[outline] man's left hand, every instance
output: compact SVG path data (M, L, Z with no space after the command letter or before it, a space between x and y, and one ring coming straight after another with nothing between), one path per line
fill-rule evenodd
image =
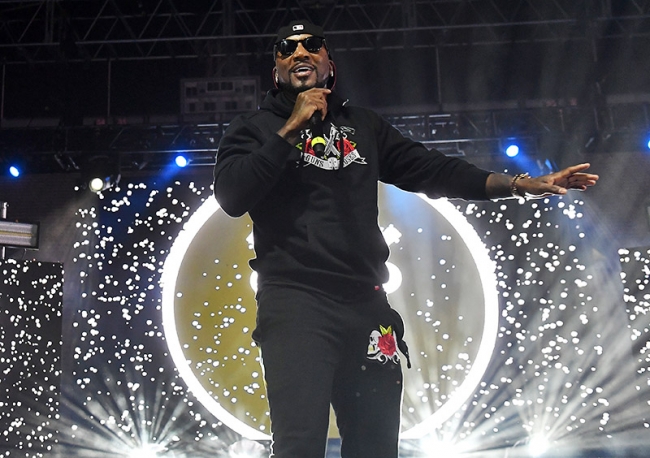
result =
M597 174L584 173L583 171L589 168L590 163L584 163L571 166L557 172L533 178L523 178L516 181L516 188L519 194L534 197L541 197L551 195L565 195L569 189L585 190L589 187L595 185L599 178Z

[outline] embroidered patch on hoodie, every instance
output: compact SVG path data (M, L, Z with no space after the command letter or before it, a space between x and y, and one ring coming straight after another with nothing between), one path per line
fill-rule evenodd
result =
M356 143L348 138L348 134L355 131L353 129L345 127L338 128L331 124L329 135L324 134L323 137L313 138L313 132L307 131L305 140L304 150L301 142L295 146L303 152L303 162L305 166L314 166L326 170L337 170L342 167L347 167L353 163L367 165L365 158L361 156L356 147ZM317 143L323 144L322 153L317 154L312 146Z
M399 356L397 350L397 345L395 335L391 325L386 328L380 325L378 330L373 330L370 335L367 353L367 359L376 360L384 364L390 361L396 364L399 362Z

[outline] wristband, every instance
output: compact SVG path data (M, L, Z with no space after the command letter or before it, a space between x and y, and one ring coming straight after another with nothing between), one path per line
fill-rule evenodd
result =
M525 194L520 193L516 185L518 180L526 178L530 178L530 175L527 173L519 173L514 176L510 184L510 191L512 196L518 198L526 198Z

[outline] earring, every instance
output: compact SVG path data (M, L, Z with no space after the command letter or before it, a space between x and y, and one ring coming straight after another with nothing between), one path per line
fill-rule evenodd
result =
M278 84L279 82L279 80L278 75L276 70L275 75L275 83Z
M330 77L333 77L334 75L334 73L332 69L330 72Z

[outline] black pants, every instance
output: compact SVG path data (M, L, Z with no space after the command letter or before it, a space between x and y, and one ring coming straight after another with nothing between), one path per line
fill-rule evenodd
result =
M270 411L273 442L273 456L277 458L322 458L325 454L331 402L334 409L341 438L341 453L343 458L396 458L398 454L398 442L402 393L402 370L396 352L392 353L390 332L404 327L398 314L391 309L383 292L379 291L359 301L342 302L317 293L290 288L266 287L258 293L258 321L254 336L260 344ZM379 339L383 344L377 345Z

